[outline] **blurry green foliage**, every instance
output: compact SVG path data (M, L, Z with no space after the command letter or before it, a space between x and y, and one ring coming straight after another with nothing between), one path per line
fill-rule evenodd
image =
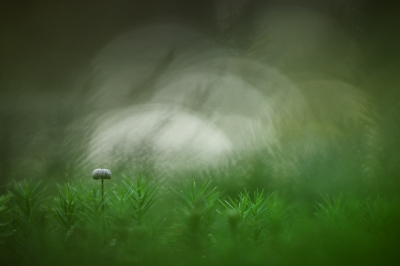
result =
M170 189L173 193L159 193L168 188L149 182L143 175L135 179L125 178L106 189L103 213L100 191L93 184L71 183L57 186L57 193L49 197L40 182L15 183L8 194L0 196L0 254L2 263L25 264L29 262L68 265L74 264L125 265L177 265L181 264L206 265L263 265L268 264L289 265L395 265L397 252L396 248L400 243L400 215L398 209L398 200L379 197L361 197L349 194L340 194L323 196L312 202L291 202L278 191L270 193L260 190L238 192L236 197L227 196L211 181L189 180L174 184Z

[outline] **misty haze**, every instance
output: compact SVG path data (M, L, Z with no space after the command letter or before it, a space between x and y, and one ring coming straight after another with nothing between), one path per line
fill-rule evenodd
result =
M55 185L91 179L90 173L97 168L111 169L114 181L128 175L134 180L139 176L148 177L149 182L167 182L166 188L183 180L211 180L230 196L243 189L251 191L278 191L293 201L313 202L323 194L352 193L364 196L379 195L398 196L400 164L400 111L399 76L400 44L395 33L400 26L397 9L367 0L353 1L272 1L243 0L171 1L49 1L43 0L22 2L9 0L0 2L0 191L5 193L17 183L27 180Z

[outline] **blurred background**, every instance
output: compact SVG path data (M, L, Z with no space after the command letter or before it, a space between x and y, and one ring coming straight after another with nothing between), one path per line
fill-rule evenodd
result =
M295 0L275 1L240 0L104 1L53 1L39 0L33 1L1 0L0 8L0 185L6 187L13 180L44 178L62 182L75 178L88 178L93 168L106 167L116 171L148 171L164 177L175 171L221 167L254 168L259 179L288 184L298 190L352 184L351 190L363 183L372 188L378 186L395 193L399 187L400 155L400 78L398 74L400 55L398 6L370 0L334 1Z

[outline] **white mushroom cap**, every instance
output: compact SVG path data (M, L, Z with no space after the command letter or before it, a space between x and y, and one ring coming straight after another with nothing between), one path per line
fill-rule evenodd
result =
M112 175L111 171L107 169L103 169L97 168L99 169L95 169L92 173L92 178L96 180L101 179L111 179L111 175Z

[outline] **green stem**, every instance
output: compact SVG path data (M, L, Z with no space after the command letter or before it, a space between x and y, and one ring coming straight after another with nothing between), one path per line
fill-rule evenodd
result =
M102 197L102 213L104 213L104 179L101 179L101 183Z
M101 201L102 207L102 211L103 227L103 234L105 231L105 224L104 209L104 179L101 179L101 183L102 199L102 203Z

